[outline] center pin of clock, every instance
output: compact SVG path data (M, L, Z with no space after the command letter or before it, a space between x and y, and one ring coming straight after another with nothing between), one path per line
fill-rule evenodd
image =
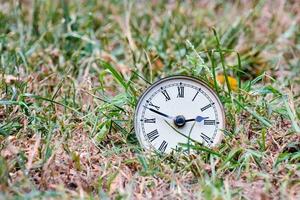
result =
M183 127L185 125L186 121L185 117L183 115L179 115L175 117L174 122L177 127Z

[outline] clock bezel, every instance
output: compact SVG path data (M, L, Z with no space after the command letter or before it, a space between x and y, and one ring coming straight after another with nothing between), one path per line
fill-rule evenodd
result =
M149 145L150 148L147 147L142 140L139 135L137 130L138 128L138 122L137 118L138 110L142 101L148 92L158 85L169 80L178 79L184 79L194 81L198 83L207 89L215 98L220 107L223 121L223 126L219 128L218 132L220 132L220 136L216 142L210 147L207 148L211 148L217 146L223 140L224 134L222 130L225 130L226 122L225 114L225 110L220 98L216 92L207 84L202 80L191 76L181 75L174 75L166 77L165 77L156 81L147 88L140 96L137 103L134 114L134 126L135 134L140 144L144 150L149 151L153 151L157 152L157 149L150 146Z

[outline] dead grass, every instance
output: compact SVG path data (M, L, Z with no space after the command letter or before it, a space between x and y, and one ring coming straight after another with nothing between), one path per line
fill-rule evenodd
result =
M300 151L299 118L300 114L299 43L299 22L300 18L298 2L272 1L254 3L246 1L217 3L212 1L188 2L170 2L166 4L160 1L138 2L123 1L118 3L89 1L2 1L0 5L0 156L0 198L39 198L152 199L300 199ZM211 152L200 150L198 156L168 155L146 155L140 147L134 135L132 122L134 109L138 96L150 82L168 75L183 74L206 78L211 71L199 70L199 54L210 70L215 64L217 75L224 77L219 92L226 109L227 128L226 136L222 144ZM212 26L216 28L224 53L227 73L222 70L220 55L210 53L221 51L211 30ZM228 92L224 73L235 79L235 90ZM237 58L232 49L238 51L241 59L241 71L237 70ZM195 52L186 45L187 39L195 48ZM208 83L214 82L207 78Z

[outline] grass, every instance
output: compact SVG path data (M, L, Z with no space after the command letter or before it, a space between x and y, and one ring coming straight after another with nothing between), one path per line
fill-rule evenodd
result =
M43 198L132 199L194 199L298 199L300 186L300 131L299 26L299 13L296 2L270 1L251 2L203 1L198 2L126 1L54 1L46 0L2 1L0 5L0 189L0 198L33 199ZM224 104L227 123L224 140L218 147L211 149L199 145L189 146L199 153L193 156L177 154L169 155L147 155L140 147L133 131L133 113L140 94L154 81L166 76L175 74L188 75L200 78L215 89Z

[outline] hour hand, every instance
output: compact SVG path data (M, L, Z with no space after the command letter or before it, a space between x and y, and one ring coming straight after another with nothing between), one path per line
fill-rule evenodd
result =
M174 117L172 117L164 113L158 111L151 108L148 108L149 110L164 117L171 119L174 119Z
M197 116L195 119L188 119L184 121L188 122L191 121L202 122L204 120L210 118L208 117Z

